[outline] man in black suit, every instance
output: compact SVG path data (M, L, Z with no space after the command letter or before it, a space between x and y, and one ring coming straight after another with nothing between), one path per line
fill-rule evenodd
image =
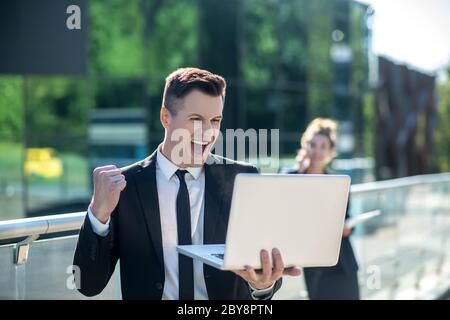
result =
M283 275L299 276L300 270L293 268L284 268L281 253L275 248L270 251L261 250L262 271L247 266L245 270L221 271L176 253L176 244L210 244L225 243L234 180L237 173L256 173L257 169L252 165L236 162L209 153L217 138L220 128L226 84L224 79L207 71L194 68L182 68L167 76L160 116L161 122L165 130L165 138L156 151L146 159L122 169L112 166L99 167L94 170L94 192L85 221L81 229L74 257L74 265L79 267L79 272L74 275L80 286L79 291L88 296L99 294L107 284L119 259L123 299L269 299L280 288ZM273 266L268 255L272 254Z

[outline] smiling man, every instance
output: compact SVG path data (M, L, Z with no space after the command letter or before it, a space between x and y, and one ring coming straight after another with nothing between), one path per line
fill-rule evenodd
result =
M80 286L79 291L88 297L98 294L105 288L120 258L121 293L124 299L269 299L280 288L283 275L297 276L301 271L293 268L285 269L281 255L277 249L261 251L262 270L247 269L233 271L220 271L177 253L176 246L180 244L210 244L225 243L234 179L238 173L256 173L257 169L252 165L225 159L210 153L219 132L225 95L226 83L224 79L207 71L194 68L183 68L175 71L167 77L160 117L165 133L164 139L155 152L142 161L124 168L118 168L113 165L96 168L93 173L94 192L85 221L81 229L73 263L80 269L74 276ZM272 255L273 266L268 256Z

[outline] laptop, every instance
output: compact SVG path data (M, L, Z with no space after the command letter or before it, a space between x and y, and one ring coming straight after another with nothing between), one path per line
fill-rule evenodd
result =
M270 252L275 247L280 250L285 267L322 267L336 265L338 260L350 186L350 177L346 175L280 174L245 174L237 174L235 179L225 244L185 245L177 246L178 252L221 270L243 270L247 264L256 269L261 269L260 250L265 249Z

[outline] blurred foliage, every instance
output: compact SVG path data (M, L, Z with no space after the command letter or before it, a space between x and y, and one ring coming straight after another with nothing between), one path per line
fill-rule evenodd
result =
M185 66L203 66L225 75L229 84L226 111L232 127L255 128L279 128L286 145L281 151L285 154L296 150L299 136L309 121L316 116L335 116L334 86L335 72L330 56L334 26L335 5L339 0L231 0L227 1L193 0L113 0L109 1L91 0L89 4L89 74L83 78L27 76L24 82L22 77L0 77L0 137L21 137L23 82L25 86L27 104L26 117L27 145L31 147L54 147L61 151L87 153L87 126L90 111L94 108L114 108L143 107L148 108L150 129L156 138L162 131L158 115L165 76L174 69ZM364 153L368 139L362 137L373 116L369 111L367 92L367 61L364 7L351 1L349 40L353 53L351 89L353 116L357 123L356 133L360 138L359 153Z
M309 73L308 73L310 84L307 89L311 114L308 121L318 116L325 117L331 117L333 114L334 93L333 92L333 82L334 78L332 62L330 56L330 51L332 43L331 35L333 30L333 10L334 6L332 1L320 0L322 1L310 1L312 11L309 17L308 25L311 31L309 41L309 52L308 57Z
M374 146L375 121L374 106L375 106L374 93L369 88L369 57L370 37L367 27L368 10L365 6L355 3L350 15L351 23L351 32L352 40L350 44L353 54L351 73L350 91L352 98L351 113L351 119L353 119L354 129L357 134L355 138L355 156L360 156L367 157L374 156L373 150Z
M373 93L369 91L364 95L362 100L363 104L362 109L364 122L363 133L362 137L364 149L363 150L363 155L366 157L375 157L374 151L375 147L375 116L376 118L375 111L375 97Z
M179 1L181 0L165 0L159 10L154 23L151 27L153 29L152 36L149 40L149 51L146 56L148 60L148 74L156 83L149 88L152 95L156 95L160 97L162 93L160 89L164 87L164 80L167 75L175 69L179 67L190 66L194 66L198 64L198 13L197 1L191 0ZM211 48L211 52L214 53L214 48Z
M33 76L35 77L26 77L24 82L26 93L27 104L26 109L26 143L28 147L51 147L61 150L86 154L87 150L86 138L87 132L87 116L92 103L91 95L88 94L88 83L76 78L44 77Z
M95 0L89 2L89 15L90 31L89 35L90 39L89 45L90 51L89 57L90 61L90 68L93 74L97 75L126 76L143 76L145 72L142 67L143 55L143 26L144 18L141 13L141 0L109 0L107 3L103 1Z
M312 68L308 68L308 39L310 28L307 21L310 10L309 1L298 0L264 1L251 0L244 2L245 22L245 38L243 52L242 73L246 87L247 127L256 128L280 128L286 131L293 131L299 134L300 128L305 125L308 106L307 81L308 71Z
M18 142L22 140L22 119L23 115L22 86L22 81L21 77L15 76L2 76L0 79L0 141L4 140L7 141Z
M434 151L434 169L439 172L450 172L450 101L450 80L447 80L445 83L438 85L438 99L437 122L437 126L434 135L434 143L433 147ZM450 78L450 66L448 72L448 78Z

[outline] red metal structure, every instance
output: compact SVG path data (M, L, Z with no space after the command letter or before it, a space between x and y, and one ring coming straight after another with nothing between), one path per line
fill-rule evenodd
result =
M377 179L384 179L429 173L432 153L433 135L436 121L437 103L435 91L435 77L411 69L406 66L396 64L385 58L379 57L379 83L376 94L376 141L375 145L376 163L376 173Z

